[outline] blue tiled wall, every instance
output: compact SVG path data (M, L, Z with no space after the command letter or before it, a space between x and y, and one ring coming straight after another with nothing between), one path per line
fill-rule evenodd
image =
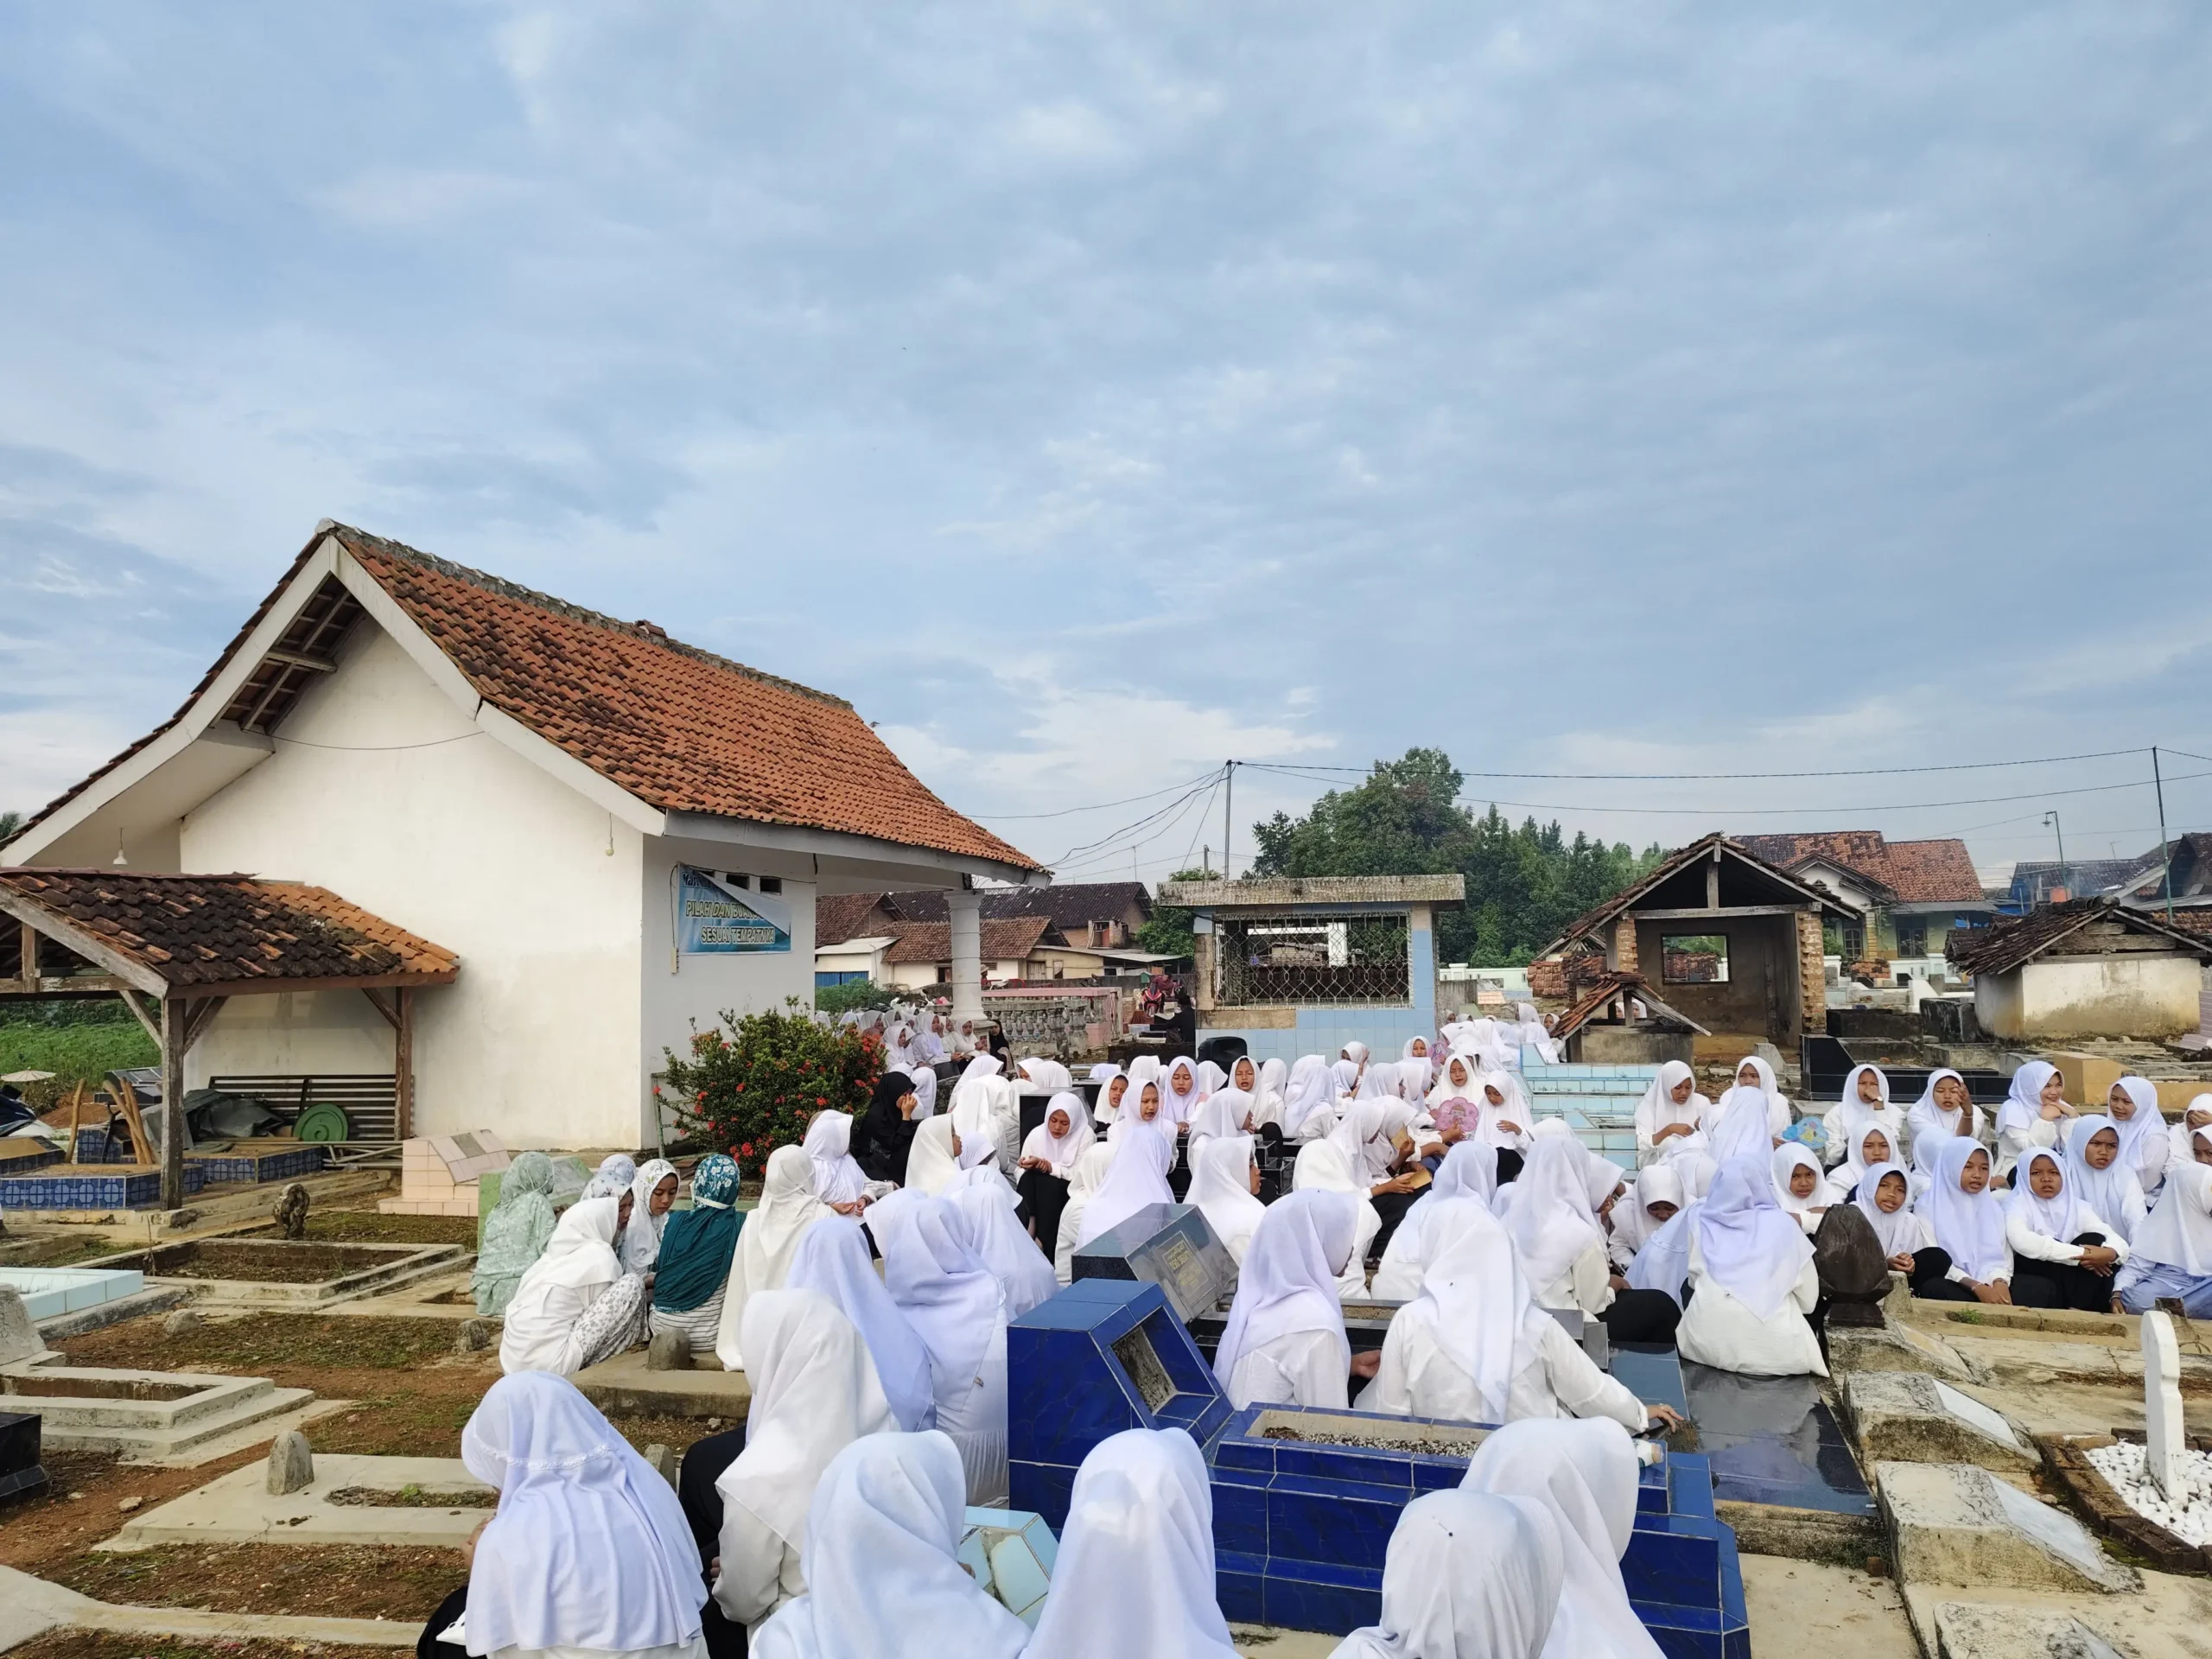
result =
M1346 1043L1357 1039L1369 1045L1376 1058L1395 1060L1407 1040L1416 1036L1433 1039L1436 1031L1434 947L1432 930L1409 927L1408 952L1412 1002L1403 1007L1363 1005L1299 1007L1294 1029L1249 1029L1235 1025L1236 1008L1219 1008L1205 1019L1200 1038L1224 1035L1242 1036L1255 1059L1281 1058L1288 1063L1306 1054L1320 1054L1333 1060Z
M73 1211L150 1207L160 1202L160 1173L93 1173L82 1170L66 1174L50 1174L0 1179L0 1209ZM200 1168L188 1161L184 1172L184 1190L187 1195L200 1192L205 1178Z
M105 1128L79 1128L76 1132L76 1160L79 1164L130 1163L135 1161L135 1154L127 1132L120 1132L111 1136Z
M279 1152L255 1152L236 1149L227 1153L187 1157L188 1167L200 1167L205 1181L212 1185L247 1182L270 1183L291 1180L321 1170L326 1150L319 1145L292 1145Z

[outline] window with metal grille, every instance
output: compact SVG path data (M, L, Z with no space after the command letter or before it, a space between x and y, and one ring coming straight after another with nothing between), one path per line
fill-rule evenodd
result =
M1337 917L1223 920L1217 922L1217 1005L1227 1006L1313 1004L1406 1005L1410 1001L1407 917L1357 913Z

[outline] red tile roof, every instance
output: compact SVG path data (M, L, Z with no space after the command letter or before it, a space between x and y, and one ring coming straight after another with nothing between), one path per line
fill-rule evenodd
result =
M372 980L386 983L449 982L458 970L455 954L411 934L321 887L234 875L181 875L114 871L12 868L0 870L0 895L22 901L17 910L35 925L41 913L67 924L181 991L265 983L272 990L308 980Z
M1890 842L1878 830L1748 836L1742 840L1756 855L1780 867L1795 869L1808 859L1818 859L1859 874L1884 888L1899 903L1982 905L1986 897L1965 843L1956 838Z
M1048 917L1029 917L980 922L981 958L985 963L1022 960L1041 944L1065 943L1055 931ZM949 923L906 923L897 927L897 942L886 950L886 964L929 964L951 961Z
M817 947L841 944L855 938L872 937L891 929L876 911L883 895L876 893L817 896L816 902L816 943Z
M831 830L1038 870L1035 861L948 807L909 772L848 702L675 641L652 623L622 623L342 525L330 531L490 702L639 799L659 809Z

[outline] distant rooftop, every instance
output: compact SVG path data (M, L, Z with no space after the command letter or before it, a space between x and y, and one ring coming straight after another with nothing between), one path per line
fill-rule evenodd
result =
M1458 907L1465 903L1465 878L1458 874L1289 878L1251 878L1162 883L1158 891L1158 902L1173 906L1232 912L1240 909L1297 907L1388 909L1410 906Z

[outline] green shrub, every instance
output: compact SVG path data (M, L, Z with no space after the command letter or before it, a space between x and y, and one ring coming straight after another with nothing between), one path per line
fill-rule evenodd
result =
M80 1081L97 1086L111 1070L156 1065L160 1057L156 1045L134 1020L127 1025L96 1024L53 1026L13 1022L0 1024L0 1075L25 1070L55 1072L53 1082L29 1086L22 1091L35 1108L44 1111Z
M863 980L828 987L817 987L814 994L814 1006L818 1012L832 1015L861 1010L884 1010L888 1008L895 994L892 988Z
M879 1037L814 1021L796 998L787 1000L786 1009L742 1015L725 1010L720 1027L695 1032L686 1057L665 1049L664 1077L655 1093L675 1110L684 1135L737 1158L748 1173L758 1173L773 1149L803 1141L806 1125L818 1110L831 1109L861 1114L882 1071L883 1049Z

